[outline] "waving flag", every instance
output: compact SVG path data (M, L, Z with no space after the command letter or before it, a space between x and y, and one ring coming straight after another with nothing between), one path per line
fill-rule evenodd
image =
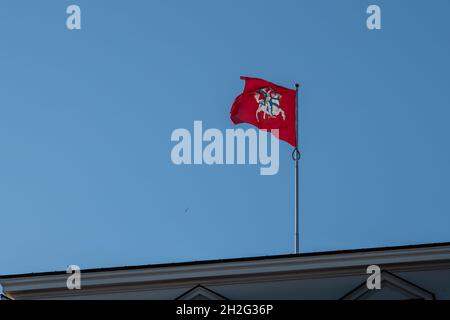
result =
M230 113L230 118L234 124L245 123L251 124L263 130L279 129L278 138L287 142L295 147L297 146L296 135L296 90L286 88L272 83L262 79L246 77L241 77L245 82L245 87L243 93L236 98L232 106Z

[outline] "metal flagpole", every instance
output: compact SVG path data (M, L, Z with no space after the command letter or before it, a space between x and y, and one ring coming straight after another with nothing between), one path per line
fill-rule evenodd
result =
M293 152L292 156L295 163L295 191L294 189L295 195L295 215L294 219L295 231L295 253L298 254L299 252L299 169L298 165L301 155L301 154L298 148L299 143L298 136L298 100L299 84L295 84L296 90L296 114L295 112L296 117L295 121L296 139L297 144Z

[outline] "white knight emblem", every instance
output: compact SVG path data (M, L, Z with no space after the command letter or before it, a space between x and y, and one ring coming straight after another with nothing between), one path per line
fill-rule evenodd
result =
M274 92L272 88L269 87L257 90L255 94L255 99L258 104L258 108L256 111L256 118L259 123L258 113L263 111L263 119L265 119L266 115L270 118L276 118L280 113L284 121L285 119L285 113L280 107L280 101L282 97L279 93Z

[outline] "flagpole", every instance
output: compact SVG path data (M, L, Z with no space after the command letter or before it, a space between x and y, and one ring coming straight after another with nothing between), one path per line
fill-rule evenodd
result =
M298 136L298 98L299 84L297 83L295 84L296 90L296 114L295 112L296 117L295 121L296 141L296 146L293 152L292 156L295 163L295 190L294 188L295 196L295 214L294 218L295 232L295 253L298 254L299 252L299 166L298 166L301 155L298 147L299 143Z

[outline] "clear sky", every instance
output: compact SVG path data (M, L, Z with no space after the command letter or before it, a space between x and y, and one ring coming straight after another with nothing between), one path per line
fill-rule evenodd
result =
M233 129L229 116L230 105L243 88L240 75L259 77L289 87L300 81L300 142L303 153L300 176L300 247L305 252L450 241L450 151L449 147L450 127L450 1L392 1L316 1L241 1L55 0L38 1L1 0L0 11L0 274L64 270L69 263L88 268L292 253L293 249L293 164L290 145L280 142L280 172L274 176L259 176L259 166L173 166L170 157L172 131L177 128L192 129L194 120L202 120L205 128ZM66 27L66 7L74 2L82 9L82 31L69 31ZM369 31L366 26L366 8L377 3L382 9L382 30Z

